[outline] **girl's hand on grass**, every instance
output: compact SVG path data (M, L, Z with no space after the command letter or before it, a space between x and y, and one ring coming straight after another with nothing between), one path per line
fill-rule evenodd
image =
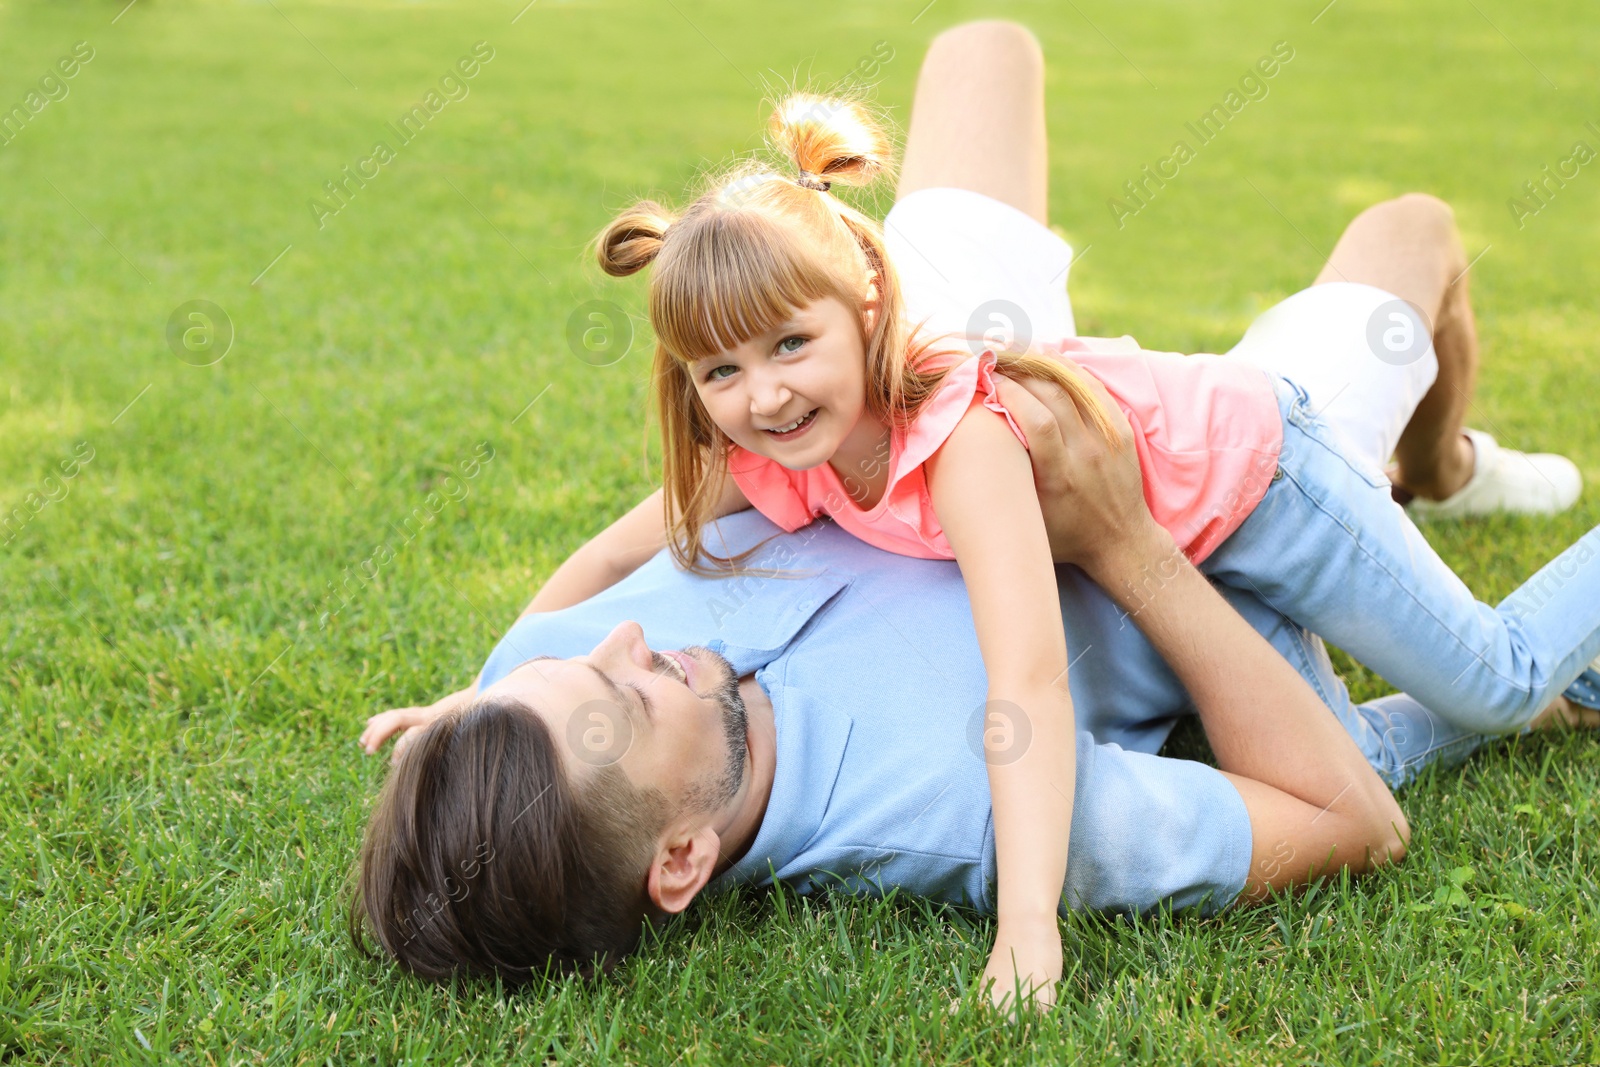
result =
M396 761L413 733L425 727L447 712L472 700L476 694L476 684L449 695L430 705L389 710L370 717L358 741L367 755L372 755L392 736L399 733L390 761Z
M1056 1003L1056 987L1062 976L1063 958L1059 928L1053 915L1022 929L1002 921L996 937L996 943L980 982L994 1006L1015 1017L1019 987L1025 1003L1037 1011L1047 1010Z

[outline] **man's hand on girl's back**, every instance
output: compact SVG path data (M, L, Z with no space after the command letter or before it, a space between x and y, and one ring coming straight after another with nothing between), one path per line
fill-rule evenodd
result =
M1097 380L1068 359L1068 366L1080 375L1099 400L1116 431L1116 440L1106 441L1085 420L1072 400L1059 386L1046 381L1001 379L999 386L1001 400L1027 435L1031 461L1054 560L1081 565L1092 574L1103 556L1135 534L1145 534L1154 523L1144 499L1142 478L1131 425L1113 398Z

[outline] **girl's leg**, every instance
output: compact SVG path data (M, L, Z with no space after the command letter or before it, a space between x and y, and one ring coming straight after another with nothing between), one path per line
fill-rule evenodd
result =
M908 318L930 336L967 337L973 345L992 343L997 331L1007 344L1049 343L1076 334L1066 283L1073 260L1072 246L1047 227L1047 153L1044 117L1042 52L1030 30L1009 21L983 21L959 25L939 35L930 45L919 76L895 206L884 220L884 241L901 280Z
M1414 411L1395 448L1397 486L1412 495L1440 501L1464 486L1474 470L1474 449L1462 432L1464 415L1475 384L1479 358L1474 318L1469 298L1468 261L1450 206L1436 197L1414 193L1367 208L1345 230L1314 284L1355 281L1385 289L1420 309L1432 329L1433 344L1438 360L1438 377Z
M1390 393L1388 400L1415 404L1408 412L1394 407L1394 416L1407 419L1391 446L1397 463L1390 473L1396 499L1409 503L1416 516L1451 518L1497 511L1554 514L1573 504L1581 490L1582 476L1570 460L1554 454L1527 454L1500 447L1491 435L1462 427L1476 379L1479 358L1475 324L1469 296L1469 263L1450 206L1432 196L1411 194L1368 208L1349 225L1316 282L1360 282L1403 298L1425 319L1417 328L1431 335L1438 375L1419 398ZM1393 354L1379 350L1379 339L1388 337L1382 322L1368 322L1356 358L1367 363L1350 366L1348 382L1380 382L1399 367L1377 368L1372 357L1391 363ZM1358 386L1340 402L1381 408L1384 398L1360 398ZM1393 309L1385 304L1372 313L1391 320ZM1424 352L1416 351L1410 363L1419 368Z
M1009 21L988 20L962 24L941 33L929 46L919 74L897 197L927 188L954 187L974 191L1016 207L1044 225L1047 221L1047 156L1043 88L1044 64L1039 42L1027 28Z
M1349 653L1442 719L1473 732L1501 734L1520 730L1566 690L1600 651L1600 528L1591 531L1495 608L1479 602L1390 499L1385 478L1371 463L1353 460L1343 451L1344 440L1283 386L1284 444L1277 478L1250 516L1201 567L1215 579L1253 593L1294 621Z

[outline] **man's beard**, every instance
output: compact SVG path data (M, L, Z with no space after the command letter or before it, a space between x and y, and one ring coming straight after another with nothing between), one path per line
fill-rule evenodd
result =
M722 774L709 782L699 782L690 787L685 798L685 806L694 811L711 811L733 801L743 784L747 754L748 719L746 706L739 690L739 680L731 663L724 657L702 646L689 646L679 650L703 666L708 659L721 674L721 680L715 688L701 695L715 701L721 710L726 748L726 761ZM665 659L657 653L658 663Z

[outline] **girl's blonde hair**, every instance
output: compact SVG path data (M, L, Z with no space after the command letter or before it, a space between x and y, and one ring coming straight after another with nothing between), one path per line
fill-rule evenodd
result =
M676 563L699 574L736 564L750 553L723 559L705 552L701 533L723 491L729 441L703 409L688 368L692 362L731 348L776 327L799 308L825 296L835 297L863 318L869 281L875 281L880 307L870 333L864 331L867 412L892 428L905 428L937 389L947 369L918 369L936 347L929 338L913 341L897 277L877 224L827 191L827 184L865 186L891 170L892 146L883 128L859 101L801 92L781 101L768 124L769 143L794 169L784 174L753 160L713 180L679 217L655 201L643 200L624 210L597 238L596 251L603 271L623 277L654 263L648 298L649 317L656 337L652 387L663 430L663 481L669 540ZM1037 353L997 352L997 368L1008 377L1045 379L1061 386L1100 433L1113 436L1104 410L1079 377L1057 361Z

